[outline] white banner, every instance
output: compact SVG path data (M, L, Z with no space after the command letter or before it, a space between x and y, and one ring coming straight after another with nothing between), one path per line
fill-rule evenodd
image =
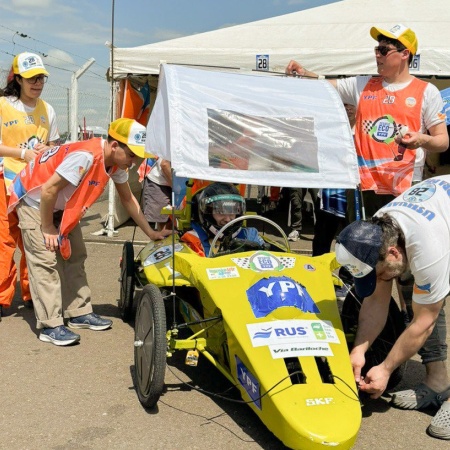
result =
M177 176L209 180L271 186L329 188L354 188L359 182L357 160L351 131L343 104L334 88L326 81L299 79L269 75L233 73L195 69L173 65L162 65L157 97L147 128L146 150L171 161Z

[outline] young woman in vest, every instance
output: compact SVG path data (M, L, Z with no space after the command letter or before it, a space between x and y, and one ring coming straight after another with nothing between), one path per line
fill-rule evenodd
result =
M32 307L27 268L17 216L15 211L8 215L7 208L9 197L8 188L14 178L36 155L54 144L59 137L54 109L47 103L40 98L48 75L40 57L36 54L25 52L15 56L3 95L0 99L0 235L0 319L3 307L10 307L14 296L17 277L17 270L14 260L15 249L18 245L22 253L20 263L20 277L21 295L26 305Z

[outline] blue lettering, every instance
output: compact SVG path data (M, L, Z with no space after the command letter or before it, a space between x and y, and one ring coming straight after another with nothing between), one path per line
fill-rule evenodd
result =
M306 335L307 333L304 327L292 327L290 328L276 328L274 329L276 337L283 337L301 335Z
M435 216L435 213L429 210L427 210L422 206L413 203L407 202L392 201L388 203L385 207L387 208L392 207L404 207L413 210L419 214L424 217L429 221L433 220Z
M285 328L285 332L286 330L287 335L294 336L296 335L296 329L292 327L292 328L288 329L290 328Z

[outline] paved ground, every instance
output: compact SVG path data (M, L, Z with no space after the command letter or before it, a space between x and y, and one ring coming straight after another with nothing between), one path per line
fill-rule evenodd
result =
M93 295L95 311L114 320L113 329L103 332L81 331L81 344L68 348L61 348L38 341L33 311L25 308L17 299L0 324L0 449L16 450L129 449L202 449L206 448L227 449L261 449L280 450L284 448L280 443L261 423L247 406L212 399L186 385L184 381L211 391L224 391L229 384L203 359L197 369L186 367L177 355L169 361L166 373L166 390L155 411L145 411L140 405L133 387L133 327L120 321L116 302L119 294L119 260L122 249L121 242L132 238L135 229L129 224L119 228L117 236L110 238L91 235L102 228L100 221L107 210L107 203L101 202L84 218L83 227L89 255L86 267ZM431 412L401 411L390 407L386 398L375 401L364 400L362 426L354 450L383 449L418 449L441 450L448 447L449 443L428 437L425 432L431 418ZM407 374L400 388L416 385L423 379L423 368L414 358L409 364ZM309 251L311 234L305 229L306 240L293 244L297 251ZM136 242L146 242L138 230L136 234Z

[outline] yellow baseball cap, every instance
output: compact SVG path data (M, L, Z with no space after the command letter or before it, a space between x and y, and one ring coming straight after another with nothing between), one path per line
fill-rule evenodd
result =
M146 129L143 125L132 119L126 118L120 118L111 123L109 127L108 134L114 139L128 146L138 157L145 158L153 157L153 155L145 152Z
M13 61L13 70L14 74L19 75L27 79L41 74L45 75L49 75L45 68L43 63L41 57L33 53L25 52L16 55Z
M388 31L375 27L371 27L370 34L373 39L378 40L379 35L385 36L389 38L397 40L400 42L414 55L417 53L418 47L418 41L415 33L409 28L401 24L395 25Z

